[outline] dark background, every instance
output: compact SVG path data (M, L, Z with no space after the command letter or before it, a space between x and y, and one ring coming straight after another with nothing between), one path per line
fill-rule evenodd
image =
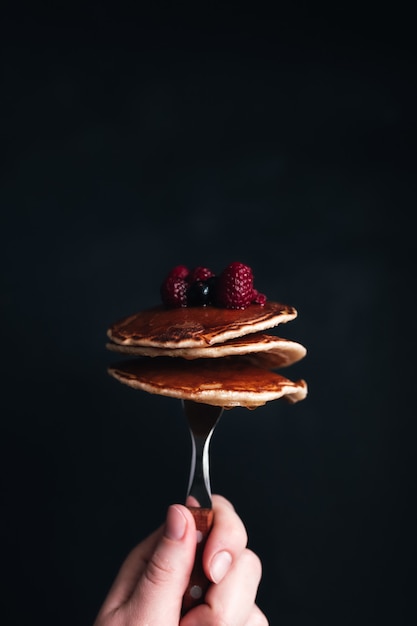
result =
M212 442L212 489L230 498L248 527L250 546L261 556L265 569L258 600L273 626L410 624L415 607L415 413L412 375L415 321L412 251L414 244L416 104L413 21L402 5L293 3L290 7L233 3L122 3L87 2L16 5L1 18L1 254L2 407L1 428L3 624L90 625L126 552L162 521L167 505L185 497L190 445L179 402L132 391L109 378L105 368L115 358L104 349L106 328L118 318L159 301L159 283L173 264L207 265L217 272L234 259L252 265L258 290L297 307L300 317L279 332L308 346L308 357L288 370L288 376L309 381L309 399L292 407L277 401L253 412L237 409L224 415Z

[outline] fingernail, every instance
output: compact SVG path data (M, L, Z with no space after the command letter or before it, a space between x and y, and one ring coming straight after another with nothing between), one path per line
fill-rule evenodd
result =
M187 525L187 521L184 515L181 510L174 505L173 505L168 508L164 534L168 538L177 541L183 538L186 530Z
M230 567L232 562L232 557L230 553L226 551L221 551L214 556L211 562L210 569L210 574L213 582L218 583L223 579Z

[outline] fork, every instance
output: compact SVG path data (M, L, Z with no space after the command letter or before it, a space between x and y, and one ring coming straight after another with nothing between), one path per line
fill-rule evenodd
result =
M183 598L182 611L182 616L193 607L203 602L205 593L210 582L204 572L202 562L202 555L207 538L213 523L213 515L211 493L209 461L209 444L215 428L223 412L223 407L198 403L188 400L182 400L183 410L187 419L192 443L192 452L189 482L187 492L187 505L194 517L197 533L197 545L194 565L188 585Z

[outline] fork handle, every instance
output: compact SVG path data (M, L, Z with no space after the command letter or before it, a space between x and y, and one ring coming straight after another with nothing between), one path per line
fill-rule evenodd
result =
M188 507L194 517L197 533L197 543L195 560L189 583L185 592L183 599L182 610L182 616L192 608L204 602L204 597L210 582L204 573L202 561L202 556L207 538L213 523L213 509L209 508L192 507Z

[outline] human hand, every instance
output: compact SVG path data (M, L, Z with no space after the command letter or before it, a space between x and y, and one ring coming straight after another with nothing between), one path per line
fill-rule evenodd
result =
M203 602L181 617L182 599L192 571L196 546L196 532L194 519L190 511L184 506L175 504L169 507L165 524L134 548L123 564L96 619L94 626L213 626L220 623L226 626L268 626L267 619L254 602L261 576L261 566L259 558L247 547L247 535L243 524L230 503L222 496L213 496L214 521L203 552L203 567L207 577L211 582Z

